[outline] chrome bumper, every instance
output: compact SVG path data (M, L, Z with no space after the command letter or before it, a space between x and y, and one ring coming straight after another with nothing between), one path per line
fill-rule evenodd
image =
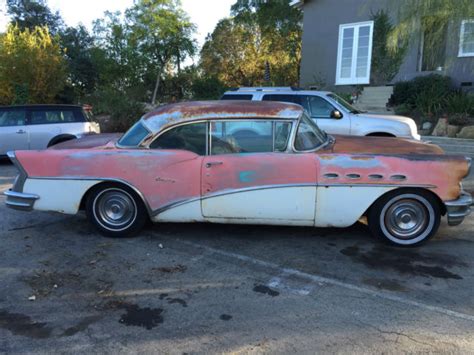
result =
M39 196L32 194L17 192L10 190L4 192L4 195L7 197L6 202L7 207L18 210L27 211L31 211L36 200L39 199Z
M464 218L471 213L471 205L473 205L473 200L470 194L466 192L462 191L460 196L457 200L446 201L445 203L447 214L448 223L450 226L454 226L458 225L463 222Z

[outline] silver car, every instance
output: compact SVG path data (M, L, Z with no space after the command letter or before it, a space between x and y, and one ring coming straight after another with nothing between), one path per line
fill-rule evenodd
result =
M100 127L98 123L93 121L92 115L81 106L75 105L20 105L16 106L0 106L0 155L5 155L8 151L15 150L44 149L53 145L69 140L79 138L87 134L93 134L100 133Z
M295 103L304 107L310 116L318 125L323 130L331 134L335 134L365 136L375 136L396 137L420 140L421 138L418 133L416 124L413 119L404 116L381 114L372 114L360 111L334 93L325 91L302 90L289 87L252 87L248 88L240 88L236 90L226 92L220 99L223 100L279 101Z

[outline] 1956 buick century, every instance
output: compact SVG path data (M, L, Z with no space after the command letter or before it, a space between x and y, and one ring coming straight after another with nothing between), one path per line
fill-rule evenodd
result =
M462 156L448 156L436 145L396 138L340 136L331 136L320 130L299 105L276 102L213 101L207 102L189 102L163 106L144 116L121 137L108 135L97 136L64 143L43 151L10 151L9 156L20 172L11 190L5 192L7 206L22 210L56 211L72 215L83 209L92 223L105 235L117 237L127 236L137 233L149 218L155 222L203 222L290 225L325 227L348 227L366 215L370 231L376 236L398 245L407 246L422 243L434 235L439 227L441 216L447 216L448 225L458 225L470 212L472 197L462 190L461 180L469 174L471 160Z

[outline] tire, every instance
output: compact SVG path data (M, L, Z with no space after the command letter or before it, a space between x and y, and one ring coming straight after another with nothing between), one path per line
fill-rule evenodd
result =
M88 220L105 236L117 238L130 237L136 235L144 226L148 219L148 214L143 202L139 196L131 189L125 186L107 183L100 185L92 190L87 196L85 209Z
M440 224L441 212L440 205L436 198L430 193L426 191L413 189L399 189L391 192L383 196L373 204L368 213L368 222L370 231L374 236L394 245L405 247L420 245L430 239L437 231Z

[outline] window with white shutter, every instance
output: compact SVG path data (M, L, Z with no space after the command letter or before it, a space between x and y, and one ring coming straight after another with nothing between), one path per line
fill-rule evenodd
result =
M458 56L463 57L474 56L474 19L470 20L465 20L461 22L460 37L459 52Z
M340 25L339 33L337 65L336 80L336 85L369 84L370 80L371 59L372 51L373 29L373 21Z

